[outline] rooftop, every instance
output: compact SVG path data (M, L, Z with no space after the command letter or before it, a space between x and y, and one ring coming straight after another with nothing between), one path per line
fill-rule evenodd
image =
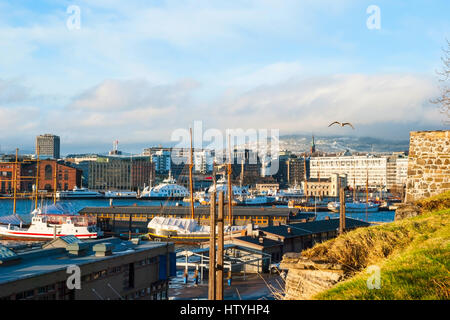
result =
M181 215L191 215L190 208L189 206L184 207L148 206L113 206L111 207L85 207L78 212L81 214L98 214L102 213L107 214L156 214L160 215L164 214ZM287 217L292 212L298 212L298 209L280 208L267 207L261 208L239 207L233 207L233 216L249 215L266 216L268 215L273 216L283 216ZM210 207L197 207L195 210L195 215L210 215Z
M260 238L259 237L245 236L240 236L242 237L237 237L232 240L236 240L249 243L260 247L265 247L263 248L278 246L282 245L283 244L279 241L274 240L262 237L261 236L262 242L260 242Z
M19 263L7 266L0 266L0 285L10 282L54 272L61 270L65 270L71 265L76 265L80 266L98 261L105 260L114 259L119 256L128 255L156 248L160 248L169 245L163 242L142 242L136 246L130 241L126 241L116 238L107 238L98 240L84 241L88 246L86 255L82 256L69 255L65 248L56 248L32 250L28 252L17 254L17 257L21 258ZM112 255L108 256L96 256L93 250L93 246L100 243L112 243Z
M272 226L258 229L265 233L269 233L284 237L285 238L290 238L300 236L325 232L336 231L339 227L339 219L322 220L318 220L310 222L291 224L290 225ZM348 218L345 219L346 228L351 229L359 227L366 227L371 225L369 223L359 220ZM289 227L291 232L288 231Z

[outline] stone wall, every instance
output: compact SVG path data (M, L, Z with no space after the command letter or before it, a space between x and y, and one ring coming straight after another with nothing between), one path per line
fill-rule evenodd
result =
M301 257L301 253L288 253L284 255L280 268L288 270L285 286L284 297L285 300L305 300L309 299L316 294L324 290L331 288L339 282L345 280L345 275L341 265L322 262L314 262L306 258Z
M450 129L443 131L424 131L410 132L410 142L409 153L408 172L406 196L406 202L411 202L435 195L439 194L450 189Z

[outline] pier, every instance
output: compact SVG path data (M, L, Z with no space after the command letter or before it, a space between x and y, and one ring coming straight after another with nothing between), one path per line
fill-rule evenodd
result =
M148 224L153 218L158 216L174 218L191 218L191 213L188 207L127 206L113 206L109 207L86 207L79 211L79 215L85 215L95 217L98 225L103 231L110 232L146 233ZM263 207L259 208L253 207L233 207L233 212L232 221L233 225L244 225L253 224L261 227L272 226L289 223L293 221L312 219L314 214L301 213L299 209L285 208L272 208ZM200 225L209 225L209 207L196 207L194 217Z

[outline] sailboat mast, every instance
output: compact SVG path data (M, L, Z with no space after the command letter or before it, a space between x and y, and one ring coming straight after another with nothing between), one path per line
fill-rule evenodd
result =
M368 178L368 170L367 168L366 175L366 203L368 203L368 183L369 179Z
M35 209L37 209L38 205L38 199L39 181L39 155L40 149L38 145L37 148L37 154L36 171L36 176L35 193Z
M14 167L14 194L13 209L13 213L16 214L16 202L17 184L17 177L18 159L18 148L16 148L15 160Z
M55 161L54 178L54 185L53 200L53 204L56 204L56 200L57 184L57 173L58 165L56 161Z
M306 163L306 155L305 153L304 162L304 174L305 186L305 190L306 202L308 202L307 184L307 180Z
M240 183L240 187L242 191L243 180L244 174L244 159L242 159L241 164L241 168Z
M191 219L194 219L194 210L193 191L193 181L192 177L193 159L192 139L192 128L190 128L190 157L189 172L190 192L191 213Z
M231 227L232 223L232 194L231 175L231 155L230 140L230 136L228 136L228 140L229 158L229 162L227 166L228 180L228 204L229 224Z

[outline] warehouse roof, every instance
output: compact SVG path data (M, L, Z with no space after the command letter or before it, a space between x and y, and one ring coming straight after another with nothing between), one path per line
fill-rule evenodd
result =
M85 207L78 212L81 214L147 214L168 215L191 216L190 207L186 206L187 207L145 206L112 206L110 207ZM298 212L298 209L265 207L258 208L252 207L233 207L233 216L281 216L288 217L290 213ZM195 215L210 215L210 207L197 207L195 210Z
M317 220L312 222L300 223L286 225L265 227L259 229L264 233L268 233L277 235L285 238L289 238L306 235L319 233L332 231L336 231L339 227L339 219L320 220ZM371 225L369 223L359 220L347 218L345 220L346 229L352 229L360 227L366 227Z

